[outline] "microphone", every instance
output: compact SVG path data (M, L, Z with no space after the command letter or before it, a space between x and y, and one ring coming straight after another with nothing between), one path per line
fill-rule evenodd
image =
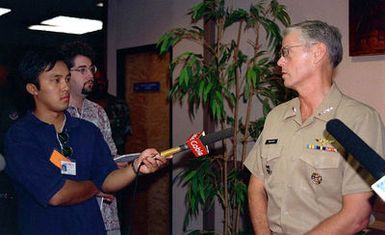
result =
M385 201L385 160L379 155L367 144L341 121L337 119L334 119L327 122L326 126L326 130L345 148L347 152L351 153L354 158L375 178L376 182L373 184L371 186L375 193L381 197L381 199Z
M202 144L205 145L211 144L224 139L229 138L233 136L233 128L228 128L223 130L222 130L202 136L199 139ZM167 157L174 154L184 151L185 151L190 149L187 143L163 151L159 154L163 157ZM119 156L115 158L114 159L115 162L130 162L134 160L139 157L140 153L130 153L132 154L127 154Z
M385 161L367 144L347 126L344 123L337 119L333 119L328 121L326 125L326 130L344 147L347 152L351 153L356 160L377 180L385 175Z
M223 130L208 134L209 135L202 136L199 138L200 142L204 145L206 145L217 142L218 141L223 140L232 136L233 136L233 128L228 128ZM189 150L189 147L187 143L186 143L176 147L172 148L161 152L160 155L164 157L167 157L173 154L178 153L182 151Z

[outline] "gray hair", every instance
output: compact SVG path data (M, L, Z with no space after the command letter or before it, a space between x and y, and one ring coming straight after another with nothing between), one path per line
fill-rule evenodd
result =
M343 49L341 40L342 36L338 28L321 21L317 20L309 20L290 26L284 30L284 36L293 31L299 31L302 37L305 41L310 43L319 42L324 43L328 49L329 59L334 69L341 62L343 54Z

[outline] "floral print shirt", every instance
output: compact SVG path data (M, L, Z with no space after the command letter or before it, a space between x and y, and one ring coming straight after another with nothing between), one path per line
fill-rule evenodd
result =
M82 106L80 110L75 107L70 105L67 110L71 115L71 116L83 119L91 122L95 124L100 130L103 136L111 151L112 158L117 156L117 149L112 137L111 129L109 120L107 115L103 108L99 105L87 99L84 99ZM111 203L105 203L98 197L99 207L100 205L105 226L107 231L116 230L120 228L119 224L119 220L117 210L117 205L115 197Z

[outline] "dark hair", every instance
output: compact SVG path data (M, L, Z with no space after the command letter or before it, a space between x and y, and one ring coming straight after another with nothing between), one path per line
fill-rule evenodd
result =
M22 81L23 85L24 86L30 83L34 84L39 90L40 88L39 79L39 75L43 72L52 70L55 65L58 61L63 61L63 57L57 52L53 50L34 50L26 53L22 59L20 63L18 68L19 76Z
M75 41L73 42L67 43L61 46L60 51L63 57L64 57L64 61L69 68L69 69L73 67L74 65L74 60L76 56L80 55L88 57L91 61L94 61L95 57L95 53L91 46L90 47L87 43L80 41Z
M328 24L324 22L317 20L309 20L293 25L289 27L284 31L284 35L292 31L299 30L304 40L311 43L314 42L321 42L325 44L328 50L329 58L330 62L334 68L341 62L343 55L343 49L341 39L342 37L339 29L334 26Z
M55 50L47 51L49 50L33 50L26 53L20 62L18 68L18 72L14 79L19 81L15 87L16 87L15 93L18 93L18 101L21 105L22 111L31 110L35 109L35 104L33 100L31 95L26 91L26 85L29 83L34 84L40 90L39 77L42 72L52 70L55 65L58 61L63 61L62 56Z

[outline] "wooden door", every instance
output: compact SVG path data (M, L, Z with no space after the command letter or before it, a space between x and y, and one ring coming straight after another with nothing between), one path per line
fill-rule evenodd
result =
M171 120L170 122L171 105L167 99L171 81L169 71L170 53L163 57L159 56L158 52L153 45L143 47L127 49L118 51L118 96L122 97L126 100L130 110L130 117L133 134L126 139L125 149L127 153L139 152L150 147L155 148L159 151L167 149L171 146ZM170 202L171 200L170 165L164 169L150 176L140 176L138 180L138 185L135 189L135 181L123 194L123 202L119 206L121 209L120 217L122 222L123 234L129 234L130 226L133 234L147 235L160 234L170 234L170 229L171 207Z

